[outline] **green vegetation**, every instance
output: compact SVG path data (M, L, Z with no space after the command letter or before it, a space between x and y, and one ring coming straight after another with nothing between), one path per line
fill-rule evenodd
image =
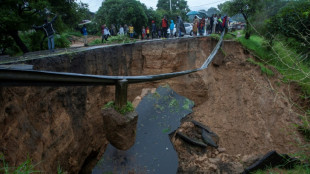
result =
M297 166L293 169L289 170L285 170L276 168L272 169L273 168L269 169L268 169L265 171L260 170L253 173L251 174L283 174L281 173L290 174L308 174L310 173L310 169L309 166L305 166L299 165L301 166Z
M248 59L247 60L247 61L255 65L256 65L260 66L262 74L266 74L268 76L273 76L274 75L273 71L267 68L263 63L259 62L257 62L251 58L250 58Z
M194 105L194 102L188 99L185 99L184 103L182 107L184 108L182 109L190 110L190 105Z
M171 128L166 128L161 131L164 133L169 133L171 130Z
M115 110L123 115L124 115L133 111L134 111L134 108L131 102L127 102L126 106L125 106L121 108L120 108L116 106L115 107L115 102L113 101L109 101L102 109L110 108L114 108Z
M35 169L35 165L32 164L32 160L31 160L28 155L26 161L21 164L17 167L9 167L5 160L4 156L1 152L0 155L0 161L2 161L2 167L0 167L0 173L7 174L25 174L36 173L40 173L40 171L36 170Z
M254 53L261 61L274 67L283 75L283 82L295 82L302 86L304 93L307 99L310 94L310 76L309 78L310 68L305 61L300 60L300 56L297 51L284 45L283 42L274 42L274 44L271 48L271 51L269 48L260 46L266 44L266 40L261 37L254 35L250 39L246 39L243 37L239 37L237 40L248 49Z

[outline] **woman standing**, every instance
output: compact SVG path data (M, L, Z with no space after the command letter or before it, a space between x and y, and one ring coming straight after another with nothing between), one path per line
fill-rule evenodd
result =
M194 36L197 36L197 32L199 21L197 17L197 16L194 17L193 26L193 32Z

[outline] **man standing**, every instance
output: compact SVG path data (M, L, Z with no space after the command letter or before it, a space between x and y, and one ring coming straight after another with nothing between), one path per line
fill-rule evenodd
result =
M53 22L56 20L57 16L56 14L53 19L49 22L48 23L48 19L45 19L44 22L46 23L41 26L35 26L34 24L33 28L38 29L39 29L43 28L47 37L48 37L48 49L53 52L54 52L55 45L54 42L54 37L55 31L53 27Z
M168 26L168 22L166 18L166 16L164 16L164 18L162 20L162 32L164 37L167 38L167 32Z
M133 38L134 36L134 28L131 24L129 27L129 30L130 38Z
M157 34L156 29L156 25L154 20L152 20L152 40L155 36L156 38L156 32Z
M84 37L84 46L88 46L87 35L88 35L87 30L85 25L83 25L82 30Z

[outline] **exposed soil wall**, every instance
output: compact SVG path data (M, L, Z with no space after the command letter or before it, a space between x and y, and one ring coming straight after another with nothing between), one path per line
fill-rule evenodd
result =
M10 165L17 166L26 159L27 155L33 159L34 164L39 163L38 168L42 171L52 172L57 170L58 166L71 173L76 173L88 164L94 158L100 159L108 142L106 136L101 110L105 103L114 99L114 86L104 86L102 87L0 87L0 150L5 156ZM142 75L163 73L191 69L202 63L202 59L208 55L216 41L212 41L208 38L189 39L179 39L141 43L104 47L83 52L29 61L25 63L34 65L34 69L51 71L111 75ZM179 92L185 92L187 87L193 85L191 77L187 77L186 84L178 78L159 82L134 85L129 85L129 101L141 93L141 89L149 86L157 87L159 83L170 83L177 88ZM197 92L197 98L203 98L207 91L192 88L195 90L201 90L205 93Z
M300 135L290 135L291 131L287 129L299 121L297 115L289 101L284 94L287 94L287 86L278 81L276 77L270 79L261 74L260 69L246 61L251 55L245 54L243 48L235 42L223 42L223 51L219 51L216 58L216 66L211 66L205 71L162 81L129 85L128 97L131 101L140 94L143 88L155 88L162 84L168 83L176 92L194 101L196 105L194 112L188 119L194 119L207 125L220 136L220 147L224 147L230 155L240 155L265 153L269 150L277 150L282 153L296 152L298 148L289 143L296 139L300 139ZM10 165L18 165L26 159L28 153L40 170L48 172L56 172L58 165L70 173L78 173L82 168L93 165L88 163L94 158L100 159L108 143L101 112L101 108L107 102L114 99L114 86L109 86L97 87L0 87L0 152L3 152ZM146 75L173 72L200 67L217 42L211 38L201 37L155 41L98 48L83 52L29 61L28 64L33 64L35 69L52 71L110 75ZM180 163L183 171L198 164L205 164L197 156L189 154L178 138L175 142L175 147L179 154ZM186 129L188 124L183 124L182 128Z

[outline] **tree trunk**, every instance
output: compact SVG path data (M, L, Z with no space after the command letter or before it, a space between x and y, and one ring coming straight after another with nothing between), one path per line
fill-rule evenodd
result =
M245 39L249 39L251 35L251 32L249 22L247 17L243 12L242 14L246 22L246 26L245 31L246 32L245 35Z
M9 31L8 34L13 38L15 42L22 51L24 53L30 52L29 51L27 47L20 38L18 34L18 31L16 30L12 31Z

